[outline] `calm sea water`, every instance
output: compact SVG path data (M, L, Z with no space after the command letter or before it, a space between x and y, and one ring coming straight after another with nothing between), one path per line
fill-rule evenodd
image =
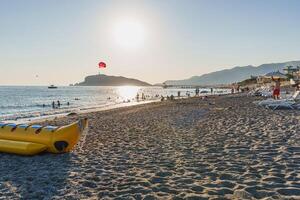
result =
M141 97L143 92L146 98L146 101L152 101L160 99L161 95L166 97L172 95L177 96L179 90L182 96L195 95L195 89L176 89L174 88L164 89L160 87L136 87L132 86L110 87L59 87L56 89L48 89L47 87L37 86L0 86L0 121L19 120L49 116L72 112L76 112L84 110L100 108L108 108L116 106L128 105L128 102L132 103L137 102L136 97L137 93ZM57 106L57 101L60 101L61 105L60 107L53 108L52 105L53 100ZM227 93L227 90L215 89L215 93ZM203 89L199 91L210 91L207 89Z

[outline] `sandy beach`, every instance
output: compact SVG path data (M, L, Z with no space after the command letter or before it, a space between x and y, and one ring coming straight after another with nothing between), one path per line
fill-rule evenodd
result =
M259 107L252 103L258 98L239 95L210 97L206 99L194 98L171 101L159 102L98 112L81 114L81 117L89 117L89 127L74 152L60 155L46 154L30 157L5 154L0 154L0 199L153 199L300 199L300 118L299 111L287 110L278 110L274 111ZM63 125L75 120L79 117L73 116L44 123L55 125Z

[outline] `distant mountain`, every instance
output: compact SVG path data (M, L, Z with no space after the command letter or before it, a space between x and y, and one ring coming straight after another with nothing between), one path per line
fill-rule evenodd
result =
M90 75L92 76L87 76L84 81L73 85L78 86L121 86L125 85L136 86L151 86L150 84L136 79L133 79L120 76L116 76L98 75Z
M291 61L289 62L279 63L263 64L257 67L249 65L250 66L236 67L235 67L231 69L227 69L210 73L199 76L194 76L188 79L180 80L170 80L163 82L167 85L209 85L228 84L241 81L251 77L249 76L254 76L263 75L270 72L275 71L282 71L283 68L289 65L298 66L300 65L300 61Z

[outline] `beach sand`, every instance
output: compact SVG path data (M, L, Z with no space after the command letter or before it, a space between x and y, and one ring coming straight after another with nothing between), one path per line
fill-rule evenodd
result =
M89 117L89 127L74 152L60 155L46 154L30 157L5 154L0 154L0 199L149 199L300 199L300 118L299 111L285 110L279 110L273 111L258 107L252 103L257 98L238 95L211 97L207 99L194 98L154 103L85 114L80 117ZM49 122L53 125L63 125L75 120L78 115Z

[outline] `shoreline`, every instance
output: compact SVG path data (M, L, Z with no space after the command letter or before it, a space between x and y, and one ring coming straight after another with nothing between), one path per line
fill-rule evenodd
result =
M52 114L38 117L28 118L21 118L17 120L5 120L2 122L13 123L37 123L52 120L59 118L67 117L70 114L76 113L76 115L78 115L87 113L104 111L108 110L112 110L118 108L129 107L137 105L141 105L156 102L160 101L158 100L149 100L147 101L134 102L126 103L122 103L110 105L106 106L108 105L99 106L87 108L79 108L75 110L69 112L65 112L58 114Z
M138 102L136 102L138 101L117 103L109 105L102 105L91 107L83 108L85 107L78 108L71 111L59 113L57 114L52 114L36 117L22 118L15 120L4 120L1 122L10 123L14 123L18 124L23 123L31 123L29 124L36 123L41 123L45 121L50 121L55 119L60 118L68 117L69 114L73 114L80 115L89 113L94 112L98 112L117 109L118 108L129 107L133 106L146 104L158 102L162 102L161 101L160 99L153 99L151 100L142 100ZM184 99L195 98L200 97L198 98L208 97L221 96L230 95L232 94L221 93L217 93L213 94L207 93L209 94L200 94L200 95L196 97L196 96L189 97L187 96L183 96L179 98L175 96L174 100ZM171 101L166 99L163 101Z

